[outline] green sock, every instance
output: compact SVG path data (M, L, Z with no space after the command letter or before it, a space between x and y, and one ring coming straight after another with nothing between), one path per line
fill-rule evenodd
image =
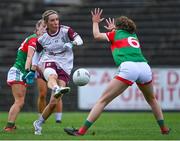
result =
M87 119L84 124L84 126L88 128L92 126L91 125L93 124L93 122L89 122Z
M160 127L164 127L164 120L157 120L157 122Z
M84 124L79 130L79 132L78 130L79 134L84 135L88 129L89 128L90 128L93 123L94 122L89 122L87 119Z
M13 122L7 122L6 128L7 127L11 127L15 126L15 123Z

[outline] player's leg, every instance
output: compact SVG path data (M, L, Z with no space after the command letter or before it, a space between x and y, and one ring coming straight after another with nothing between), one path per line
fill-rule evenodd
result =
M52 94L49 102L48 105L47 105L42 113L43 122L48 119L49 116L53 113L58 102L60 98L58 98L58 99L53 97L53 96Z
M48 83L47 84L50 89L52 89L55 99L56 98L60 97L62 93L63 94L67 93L71 90L70 89L69 87L65 87L58 85L58 81L56 80L58 80L58 76L57 72L58 70L52 66L52 68L48 67L50 68L45 68L44 73L43 72L45 79L46 79ZM53 62L52 65L54 65Z
M58 80L59 78L58 84L63 87L65 87L68 83L70 78L68 74L63 70L61 69L62 70L58 70ZM61 123L62 118L63 104L62 99L59 100L61 101L58 101L56 108L56 114L55 112L56 119L56 123Z
M116 79L113 79L108 85L106 89L91 110L89 114L87 119L82 127L78 130L74 130L70 128L64 128L65 132L69 133L68 134L77 136L78 135L84 135L91 126L99 117L103 111L106 105L112 101L115 98L123 92L129 85L123 82Z
M62 114L63 106L62 99L60 99L57 104L55 112L55 117L56 123L61 123L62 121Z
M141 90L146 100L151 107L152 109L152 111L156 119L159 126L160 126L161 132L163 134L168 134L170 130L165 126L164 119L163 115L162 110L155 96L154 97L153 88L152 82L145 85L142 85L138 84L139 89Z
M78 133L81 134L85 134L86 130L90 127L93 122L97 120L97 119L100 115L106 105L110 102L116 97L121 94L124 90L128 88L128 86L133 84L133 82L137 79L138 75L138 69L136 65L136 63L130 62L123 62L118 69L117 73L114 79L110 81L110 82L107 87L107 88L102 95L90 112L86 121L83 126L79 129Z
M47 91L47 86L46 81L41 78L37 78L38 94L39 92L38 101L38 111L40 114L41 115L43 111L46 106L46 97L47 93L48 89ZM55 117L56 123L61 123L62 113L62 100L60 99L57 104L55 112Z
M45 119L46 121L51 114L52 114L55 109L55 106L56 108L58 102L63 95L63 94L62 92L59 98L54 97L54 92L56 92L52 90L52 92L51 96L50 101L46 107L45 108L38 120L37 120L33 123L35 130L35 134L37 135L41 135L42 125L45 121ZM67 86L66 85L66 82L62 80L58 80L57 78L57 82L58 86L63 87Z
M46 106L46 100L47 90L47 86L46 81L41 78L37 78L37 82L38 92L39 96L38 94L38 99L37 103L38 107L38 112L41 114Z
M45 120L52 114L54 110L57 105L57 104L59 101L62 96L61 94L61 97L57 98L59 99L52 97L55 95L53 94L52 94L51 97L50 101L44 110L42 114L42 118ZM58 80L58 84L60 84L60 86L65 87L66 85L66 83L64 81L60 80ZM52 92L53 93L53 90Z
M133 84L136 80L138 76L138 68L134 62L123 62L119 67L116 75L113 80L111 80L106 89L91 110L89 114L87 119L82 127L77 131L73 129L69 128L64 128L64 131L69 134L72 135L76 136L79 135L84 135L88 129L98 118L104 109L104 107L116 97L122 93L128 86Z
M137 65L138 65L140 69L139 70L140 73L138 78L137 80L137 84L139 88L142 92L146 100L151 107L152 109L152 111L161 129L162 134L168 134L169 132L169 128L166 128L164 124L164 119L162 111L160 105L159 105L157 100L155 96L153 91L152 76L152 72L150 67L147 63L143 63L143 62L141 63L137 63Z
M34 124L35 133L34 131L35 135L41 135L42 125L54 111L57 104L60 98L59 96L59 98L55 98L53 94L51 94L51 97L49 102L47 106L46 106L38 120L34 121L33 126Z
M15 100L13 105L11 106L8 116L8 121L6 127L3 129L6 131L10 131L16 128L15 123L17 117L20 111L24 104L24 102L26 91L26 86L21 84L12 84L12 93L14 97L14 101Z

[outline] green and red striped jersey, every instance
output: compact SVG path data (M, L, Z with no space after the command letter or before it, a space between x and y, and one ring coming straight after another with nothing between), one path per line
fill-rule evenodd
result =
M27 57L28 49L30 47L34 49L36 48L37 35L35 34L31 34L33 35L28 36L22 43L20 47L18 48L17 57L16 55L16 60L13 66L21 70L22 73L26 72L25 71L25 65Z
M136 34L134 33L132 34L124 30L114 30L116 31L108 32L106 34L107 36L109 41L111 42L111 49L114 60L116 65L118 66L123 62L127 61L140 62L147 62L147 61L144 57L141 51L140 44Z

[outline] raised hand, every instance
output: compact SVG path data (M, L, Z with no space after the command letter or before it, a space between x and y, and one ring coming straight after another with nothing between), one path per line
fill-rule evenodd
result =
M111 31L115 29L116 28L114 18L109 18L107 19L106 20L106 24L108 25L104 26L108 31Z
M105 18L101 18L101 15L103 11L103 9L97 8L95 8L94 11L91 11L92 17L92 22L97 22L98 23L103 21L104 19Z

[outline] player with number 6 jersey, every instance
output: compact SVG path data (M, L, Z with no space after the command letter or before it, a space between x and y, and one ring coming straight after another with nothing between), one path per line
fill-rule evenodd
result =
M152 81L152 74L151 69L146 60L142 54L139 42L137 36L135 32L136 30L136 26L134 22L129 18L125 16L121 16L116 19L116 23L114 23L114 19L106 19L107 25L105 28L111 31L106 33L101 33L99 30L99 23L105 18L100 18L103 10L95 7L95 11L91 11L92 16L93 28L93 35L96 40L103 40L111 42L111 49L113 56L115 62L118 67L117 72L113 79L110 81L102 95L98 100L91 110L85 122L78 130L73 128L64 128L64 130L67 134L77 136L84 135L91 126L100 116L106 105L107 105L115 98L120 95L130 86L135 82L139 88L142 92L147 102L152 109L152 111L156 119L159 126L160 126L160 130L162 134L168 134L170 130L169 128L165 126L163 114L161 109L155 96L154 95Z
M111 43L111 49L113 57L117 66L118 66L123 62L127 61L142 62L147 62L143 55L141 51L140 44L136 34L134 33L132 34L124 30L115 30L111 32L107 32L106 34L108 38L108 39Z

